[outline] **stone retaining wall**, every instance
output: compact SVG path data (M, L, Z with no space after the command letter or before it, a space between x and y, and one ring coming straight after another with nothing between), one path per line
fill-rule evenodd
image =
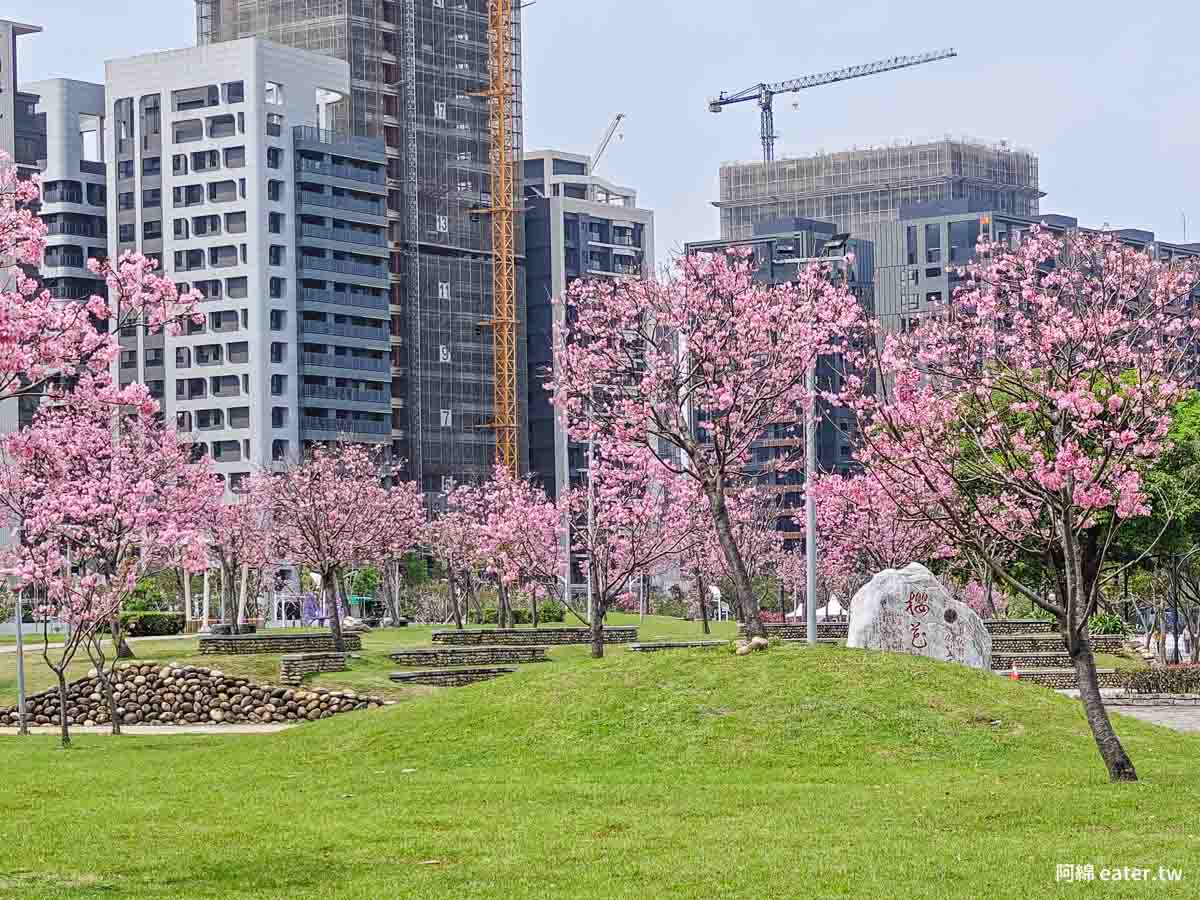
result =
M389 676L392 681L403 684L415 684L439 686L460 686L490 679L517 671L516 667L498 666L496 667L478 667L451 669L427 670L411 672L394 672Z
M807 627L804 622L798 623L766 623L764 627L769 638L776 638L784 640L807 640ZM817 622L817 634L818 640L829 640L846 639L848 635L848 622L834 622ZM738 623L737 632L740 636L745 634L745 623Z
M1072 668L1073 664L1067 654L1035 653L1010 654L1004 653L993 653L991 660L991 666L993 670L1008 672L1015 661L1018 671L1025 668Z
M1049 633L1057 634L1057 625L1053 621L1036 619L987 619L984 624L992 635Z
M590 628L557 628L537 628L441 630L432 632L433 643L457 645L546 645L591 644ZM614 626L603 628L604 643L631 643L637 641L637 626Z
M299 685L305 676L310 674L346 670L346 654L332 651L283 655L280 660L279 678L285 685Z
M1076 676L1073 669L1056 669L1051 671L1019 671L1020 681L1031 682L1055 689L1072 689L1078 687ZM1098 682L1100 687L1123 687L1125 676L1123 672L1111 669L1097 669Z
M1167 706L1200 706L1200 694L1161 694L1157 693L1139 694L1124 693L1116 696L1103 698L1106 705L1150 707Z
M1065 648L1060 635L1056 634L998 634L993 637L992 653L1065 653ZM1127 639L1120 635L1091 635L1089 639L1094 652L1107 653L1122 653Z
M124 724L150 725L291 722L324 718L338 713L384 705L383 700L354 693L322 690L309 691L258 684L203 667L143 663L119 665L112 681L118 714ZM72 725L102 724L109 722L108 708L98 679L93 676L73 682L67 689L67 722ZM28 721L32 724L58 724L59 701L57 688L31 696L27 702ZM0 709L0 723L15 725L19 721L16 708Z
M546 655L547 646L541 645L501 646L485 646L469 645L461 646L446 645L431 647L400 649L389 654L390 658L402 666L439 666L484 663L512 663L548 661Z
M203 655L239 655L244 654L334 652L333 635L327 632L234 635L200 635L199 640L199 652ZM346 633L342 636L346 651L361 651L361 635Z

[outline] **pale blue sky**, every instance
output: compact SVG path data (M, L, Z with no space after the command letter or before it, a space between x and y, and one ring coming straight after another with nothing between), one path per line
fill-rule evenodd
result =
M1003 140L1034 150L1039 156L1044 211L1076 215L1086 224L1149 228L1166 240L1182 241L1184 212L1190 241L1200 241L1200 5L1191 0L1131 3L1126 0L1007 0L987 4L969 0L822 0L538 0L525 11L525 145L591 153L615 112L627 113L623 140L612 144L600 173L639 190L642 203L656 209L659 256L687 240L717 237L717 169L722 160L757 157L757 108L749 103L712 116L704 106L709 95L895 55L953 46L961 55L953 60L781 97L775 106L779 156L954 134ZM193 0L4 0L2 16L45 26L46 34L28 40L22 80L61 76L100 81L105 59L189 45L194 41Z

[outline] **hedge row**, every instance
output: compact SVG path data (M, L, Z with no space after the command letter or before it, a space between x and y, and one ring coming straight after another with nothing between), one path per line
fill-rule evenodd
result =
M1162 668L1152 668L1137 670L1130 674L1126 684L1127 690L1133 693L1200 693L1200 665L1179 665Z
M548 602L538 607L539 623L560 623L565 621L565 610L563 606L553 602ZM520 625L531 624L531 611L524 608L516 608L511 610L515 624ZM498 624L498 610L493 606L484 606L483 611L483 624Z
M123 612L120 618L126 635L133 637L175 635L183 632L185 625L183 612L161 611L138 611L136 612Z

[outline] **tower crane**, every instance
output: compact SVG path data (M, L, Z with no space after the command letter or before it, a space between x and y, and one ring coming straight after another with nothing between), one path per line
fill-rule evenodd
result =
M594 174L610 142L621 122L627 115L623 113L617 113L601 141L598 147L591 157L589 169L589 174Z
M774 159L774 145L773 102L775 94L795 92L806 89L928 63L957 56L953 49L944 49L911 56L900 56L775 83L761 83L732 94L723 92L708 102L709 112L720 113L726 105L756 100L760 109L760 124L761 140L764 162L769 163Z

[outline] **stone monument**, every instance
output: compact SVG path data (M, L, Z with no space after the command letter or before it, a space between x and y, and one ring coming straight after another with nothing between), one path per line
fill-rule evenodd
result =
M990 670L991 656L991 637L982 619L965 604L952 598L947 590L928 569L915 562L902 569L888 569L876 574L851 600L847 646L907 653Z

